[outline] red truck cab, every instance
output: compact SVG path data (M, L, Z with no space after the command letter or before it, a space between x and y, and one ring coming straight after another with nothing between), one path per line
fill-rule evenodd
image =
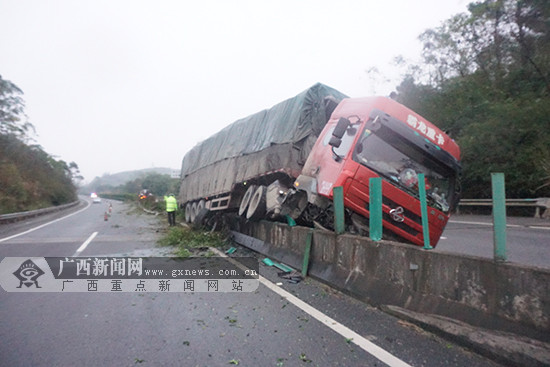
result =
M423 173L426 178L430 241L433 247L437 244L452 211L458 199L458 181L460 173L460 149L454 141L437 127L413 111L391 99L382 97L344 99L336 108L313 148L295 184L295 188L310 190L308 196L311 203L317 195L332 200L332 187L342 186L344 191L344 205L355 220L364 221L363 226L368 228L369 206L369 178L382 177L383 213L383 228L417 245L424 245L420 202L418 192L418 174Z

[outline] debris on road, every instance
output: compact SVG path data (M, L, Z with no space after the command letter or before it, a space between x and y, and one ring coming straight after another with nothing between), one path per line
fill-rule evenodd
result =
M289 272L293 271L293 269L283 264L277 263L268 258L266 258L262 261L265 265L270 266L274 266L284 272Z
M287 279L290 283L294 283L294 284L298 283L303 280L303 279L302 275L298 272L294 270L293 271L287 272L280 272L279 271L278 276L284 279Z

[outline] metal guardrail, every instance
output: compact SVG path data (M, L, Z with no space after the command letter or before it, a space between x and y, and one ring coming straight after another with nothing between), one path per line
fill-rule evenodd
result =
M45 208L29 211L13 213L6 214L0 215L0 223L6 223L13 222L33 217L46 214L53 212L58 211L77 205L80 201L78 199L77 201L67 204L51 207Z
M533 198L531 199L506 199L506 207L530 207L535 208L535 213L534 217L539 218L545 218L550 217L550 198ZM458 205L456 212L460 213L460 207L470 206L468 207L483 206L492 206L493 204L492 199L461 199Z

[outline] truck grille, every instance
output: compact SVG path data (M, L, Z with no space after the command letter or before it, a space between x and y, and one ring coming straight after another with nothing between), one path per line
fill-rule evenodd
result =
M398 222L393 219L388 212L383 212L383 220L396 227L416 237L420 232L417 230L411 227L406 222ZM407 209L403 207L403 215L408 219L413 221L421 226L422 226L422 218L418 215ZM402 206L385 196L384 195L382 200L383 204L391 209L394 209ZM367 201L365 208L370 212L369 204Z

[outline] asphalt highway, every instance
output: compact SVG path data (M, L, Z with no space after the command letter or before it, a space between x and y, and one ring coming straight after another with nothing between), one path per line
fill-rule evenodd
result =
M75 292L0 292L0 365L8 366L342 366L497 366L493 362L308 278L298 283L292 283L278 276L276 268L259 264L261 278L255 291L218 293L198 292ZM85 203L68 211L0 227L0 257L47 257L153 256L166 255L167 250L156 248L156 241L167 228L166 218L147 215L121 202L112 202L112 215L104 220L109 203L104 200L101 204ZM249 255L246 249L239 248L235 256ZM15 276L11 270L0 273L2 278Z
M550 219L546 219L523 217L507 217L506 244L507 261L520 264L546 268L550 268ZM457 253L493 259L494 255L494 249L492 217L488 216L454 215L450 220L437 246L436 251Z

